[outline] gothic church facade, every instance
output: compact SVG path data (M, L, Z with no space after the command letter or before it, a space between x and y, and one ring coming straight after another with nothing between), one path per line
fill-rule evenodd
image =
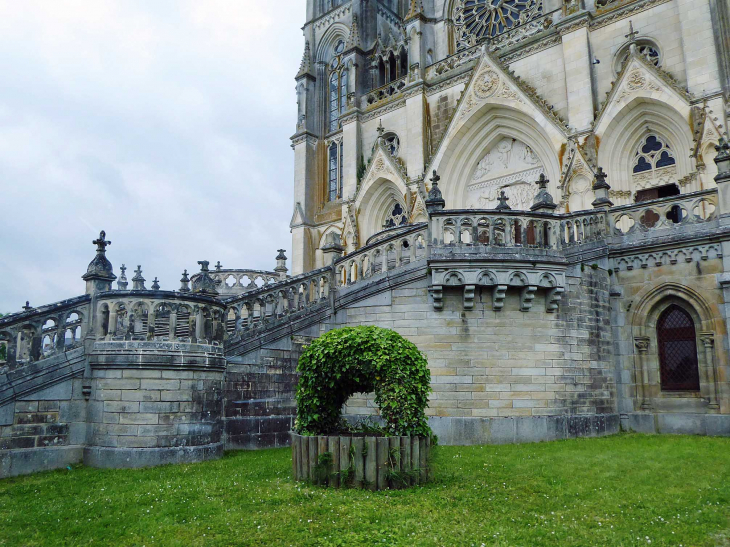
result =
M291 273L282 249L271 272L228 268L201 260L199 274L183 273L178 290L147 285L140 266L129 283L124 265L116 271L107 255L106 233L95 240L96 254L83 276L84 295L0 318L0 478L82 462L100 467L134 467L217 458L223 450L286 446L295 423L296 364L303 345L330 329L361 324L392 328L416 344L428 358L433 387L428 410L430 424L443 444L527 442L631 432L730 435L730 145L726 142L730 86L730 1L720 0L307 0L304 54L296 79L298 114L292 143L295 167ZM354 418L378 414L371 396L361 393L348 401L344 413Z

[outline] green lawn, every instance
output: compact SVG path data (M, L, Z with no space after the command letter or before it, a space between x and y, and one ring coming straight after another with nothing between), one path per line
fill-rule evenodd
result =
M438 447L434 455L435 479L426 487L379 493L355 490L330 490L293 483L290 477L290 453L288 449L232 453L217 462L142 470L106 471L80 468L0 481L0 545L258 545L270 547L281 545L417 545L421 546L542 545L685 545L730 545L730 438L621 436L516 446Z

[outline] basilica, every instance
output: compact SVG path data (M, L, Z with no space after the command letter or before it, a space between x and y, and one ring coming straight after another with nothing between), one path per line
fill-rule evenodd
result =
M368 324L393 329L414 343L428 359L433 387L428 409L429 423L443 445L531 442L628 432L730 435L730 151L727 132L730 98L730 2L726 0L306 0L302 61L296 76L297 117L292 139L294 171L291 256L280 249L270 272L230 267L199 260L200 272L183 272L179 289L162 290L156 280L148 289L139 265L129 285L124 264L116 269L105 232L95 242L96 254L83 275L84 295L0 317L0 478L80 462L98 467L135 467L218 458L223 450L288 446L296 415L297 362L303 346L330 329ZM350 397L343 410L350 419L378 416L372 393Z

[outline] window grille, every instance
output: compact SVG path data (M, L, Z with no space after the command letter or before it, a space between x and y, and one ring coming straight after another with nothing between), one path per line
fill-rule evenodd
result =
M657 324L657 335L660 364L661 387L662 391L699 391L700 387L696 333L694 322L689 314L679 306L673 305L662 313Z

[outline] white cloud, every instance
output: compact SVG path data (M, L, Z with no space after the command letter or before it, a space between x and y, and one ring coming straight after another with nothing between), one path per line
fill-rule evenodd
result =
M293 157L288 140L294 128L296 110L293 79L301 56L304 3L298 0L273 3L250 0L53 0L0 0L0 69L4 79L0 95L0 312L17 311L27 298L36 306L83 293L82 275L95 252L91 242L103 228L113 242L107 254L115 267L141 265L148 280L159 276L163 288L176 289L182 269L195 270L197 260L221 261L226 267L272 269L277 248L290 248L288 228L292 201Z

